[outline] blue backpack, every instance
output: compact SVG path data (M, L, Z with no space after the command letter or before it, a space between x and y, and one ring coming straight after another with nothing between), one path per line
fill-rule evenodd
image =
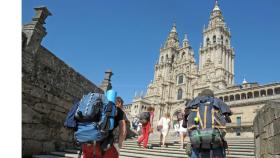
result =
M76 139L79 143L83 143L95 141L100 141L107 137L109 133L109 131L113 129L114 127L114 118L116 114L116 107L114 103L110 101L108 101L104 94L94 93L91 93L91 92L86 95L84 95L80 102L75 114L75 118L77 121L77 130L74 134Z
M75 129L77 128L77 122L74 116L75 116L76 111L79 105L79 101L75 100L77 101L74 101L74 103L72 107L68 113L65 120L64 125L65 127Z

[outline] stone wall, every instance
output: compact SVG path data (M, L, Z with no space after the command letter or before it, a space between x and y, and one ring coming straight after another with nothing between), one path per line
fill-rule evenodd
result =
M256 152L256 158L280 158L280 101L270 101L258 112L254 120L254 129L255 141L256 149L255 154Z
M95 92L103 93L103 90L99 88L94 84L73 69L41 45L42 38L46 35L45 29L42 25L47 15L51 15L45 7L38 8L35 8L36 14L32 22L23 26L22 49L22 157L29 157L35 154L39 154L55 151L62 150L73 146L73 131L65 128L63 124L66 116L73 103L74 99L80 99L82 95L90 91Z

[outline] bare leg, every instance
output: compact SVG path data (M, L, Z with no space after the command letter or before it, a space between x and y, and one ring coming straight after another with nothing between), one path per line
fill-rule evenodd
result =
M162 145L162 142L163 136L161 132L160 137L160 145Z
M165 141L166 135L163 135L162 146L165 147Z

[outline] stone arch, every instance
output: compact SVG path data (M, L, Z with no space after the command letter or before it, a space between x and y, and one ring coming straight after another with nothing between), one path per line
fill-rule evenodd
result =
M261 90L260 92L261 96L266 96L266 90Z
M280 94L280 87L278 87L274 89L275 93L276 94Z
M254 91L254 97L256 98L260 96L260 92L258 91Z
M247 95L247 97L248 99L253 98L253 93L252 92L248 92Z
M172 64L174 62L175 56L173 53L171 60Z
M185 54L185 52L183 52L181 56L182 60L184 58Z
M165 57L166 59L165 58L166 62L168 59L168 55L167 53Z
M224 102L225 102L229 101L229 97L227 96L224 97Z
M232 101L234 101L234 95L230 95L230 96L229 100Z
M221 35L221 44L223 44L223 35Z
M247 98L245 93L242 93L241 95L241 99L246 99Z
M215 45L216 41L216 35L214 35L213 38L213 42Z
M236 94L235 96L235 100L240 100L240 94Z
M268 97L269 96L273 95L273 89L268 89L267 92Z
M209 45L210 44L210 40L207 36L206 41L206 45Z

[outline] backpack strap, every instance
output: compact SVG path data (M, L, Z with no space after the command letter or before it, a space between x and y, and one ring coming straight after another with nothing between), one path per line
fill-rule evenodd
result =
M204 129L205 129L207 124L207 112L208 106L204 106L204 127L201 128Z
M201 119L199 110L200 108L198 106L197 111L197 116L199 120L199 122L201 126L202 129L204 127L202 122ZM200 133L199 132L199 134L200 134Z

